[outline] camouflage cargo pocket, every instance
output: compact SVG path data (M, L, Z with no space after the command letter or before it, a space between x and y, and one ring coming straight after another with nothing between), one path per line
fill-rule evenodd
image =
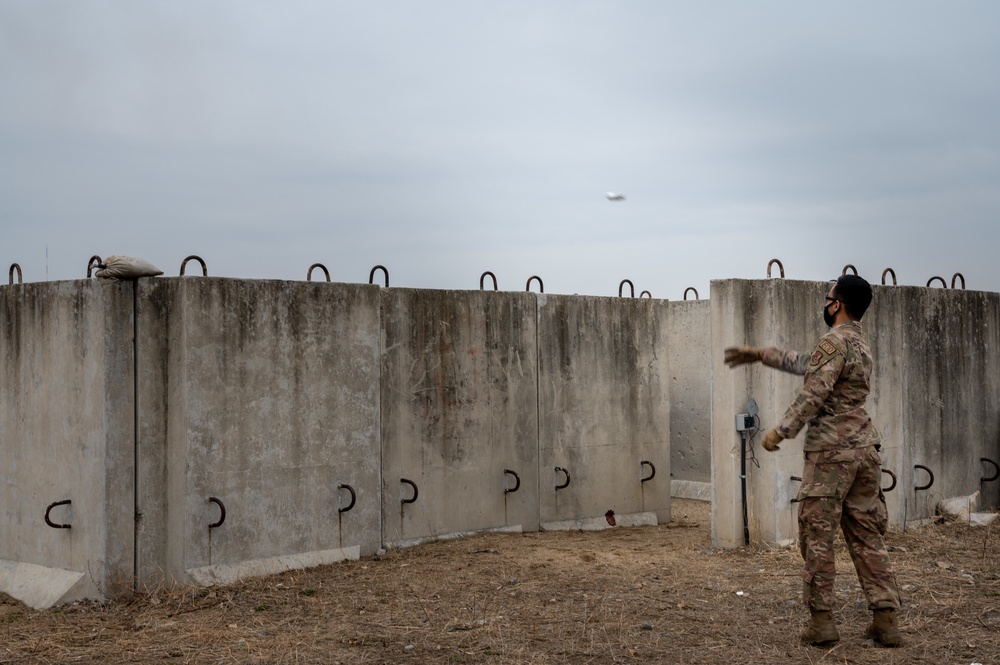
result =
M854 461L854 451L815 451L806 453L803 471L803 477L797 497L800 502L808 498L831 498L842 499L846 491L850 475L850 462Z

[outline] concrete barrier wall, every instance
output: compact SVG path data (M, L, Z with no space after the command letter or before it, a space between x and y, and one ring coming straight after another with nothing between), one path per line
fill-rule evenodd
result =
M1000 404L997 399L1000 341L997 336L998 294L956 290L937 290L915 287L876 287L874 302L863 323L876 363L870 412L883 437L883 464L897 475L897 488L885 495L892 523L929 517L940 498L968 494L983 488L987 505L996 505L997 488L978 481L990 468L978 462L982 456L996 459L1000 437ZM722 363L722 349L735 344L772 345L809 352L826 329L820 314L828 283L781 280L755 281L729 280L712 282L713 462L713 539L719 546L739 546L744 542L740 480L741 446L734 415L745 412L752 397L760 407L760 426L763 431L777 423L801 386L801 378L758 365L731 370ZM748 455L748 518L751 542L791 543L797 536L795 497L799 484L790 477L801 475L803 432L796 440L785 442L776 454L761 450L759 433ZM930 479L916 464L927 466L935 474L934 485L928 490L915 490Z
M132 283L100 284L78 281L47 284L9 285L0 288L0 496L0 589L37 608L88 596L102 596L131 588L133 569L132 527L133 521L133 288ZM72 503L52 507L48 520L70 528L54 528L45 522L47 506L64 500Z
M699 495L698 486L708 486L711 479L711 412L712 398L711 375L711 335L705 333L711 329L711 303L707 300L670 301L668 321L669 376L671 473L675 496ZM679 488L694 489L688 493Z
M606 524L603 516L610 510L621 517L619 523L656 523L670 520L670 416L668 358L668 305L665 300L538 295L538 435L540 520L545 528L564 528L588 519Z

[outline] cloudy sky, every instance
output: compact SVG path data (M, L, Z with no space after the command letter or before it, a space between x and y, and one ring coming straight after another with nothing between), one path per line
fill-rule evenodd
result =
M541 276L546 293L616 295L622 278L659 298L680 299L688 286L707 296L711 279L765 277L769 259L779 258L789 279L827 280L851 263L876 284L888 266L905 285L962 272L970 289L1000 292L1000 1L742 2L441 1L341 2L224 0L104 1L2 0L0 12L0 264L20 263L26 281L82 279L91 254L140 256L175 276L185 256L199 254L216 276L302 280L311 263L325 263L336 282L366 282L374 264L388 267L391 286L476 290L484 270L495 272L501 290L523 290L530 275ZM606 200L609 190L626 194L624 203Z

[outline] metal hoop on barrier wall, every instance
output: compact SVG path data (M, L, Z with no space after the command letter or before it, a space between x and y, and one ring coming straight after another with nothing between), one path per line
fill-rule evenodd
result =
M381 270L384 275L384 287L388 289L389 283L389 274L387 270L384 266L380 265L376 265L371 269L369 279L369 284L374 284L374 275L377 270Z
M50 518L50 511L54 508L63 505L71 505L72 501L70 500L63 500L52 503L45 510L44 520L47 525L53 528L62 529L71 529L71 524L62 524L54 523Z
M857 276L858 272L855 266L851 264L847 264L843 269L842 271L842 275L846 275L849 268L852 271L855 276Z
M20 265L16 263L12 263L10 267L9 272L9 284L14 285L14 273L16 269L18 277L18 284L23 284L22 271Z
M329 272L327 268L321 263L313 263L309 268L307 272L307 281L311 281L311 274L315 268L320 268L323 272L326 278L326 282L331 282L331 277Z
M625 284L629 284L631 295L630 297L635 298L635 289L633 284L631 280L627 279L623 279L619 285L619 290L618 294L621 298L623 294L623 288Z
M887 274L892 274L892 283L895 287L897 284L896 275L894 271L891 267L887 267L882 273L882 284L885 285L886 281L885 279Z
M645 477L641 477L641 482L646 482L653 479L655 477L656 471L655 467L652 462L643 459L640 463L640 467L645 466L649 466L650 470L650 474Z
M994 475L990 477L981 477L979 482L991 482L997 480L1000 476L1000 464L986 457L980 459L981 462L985 462L993 466L994 470Z
M354 489L350 485L346 484L339 484L337 489L346 489L350 494L350 502L346 507L338 509L338 513L344 513L350 511L355 506L356 500L356 494Z
M520 479L518 474L512 470L508 469L504 469L503 473L506 475L510 475L514 476L515 484L513 488L504 488L504 492L505 494L517 492L520 486Z
M693 287L689 287L684 291L683 298L686 302L687 298L687 295L689 291L693 291L694 293L695 300L699 300L699 295L697 290Z
M565 482L561 484L557 484L555 487L556 490L565 489L570 483L570 475L567 469L560 467L556 466L555 469L556 473L563 473L565 476Z
M768 264L767 269L767 277L770 278L771 276L771 268L773 264L777 264L779 268L780 272L780 277L783 278L785 277L784 269L781 261L774 257Z
M498 289L497 279L493 272L489 271L485 271L480 278L480 290L484 290L484 281L487 276L492 277L494 291L497 291Z
M88 263L87 272L87 279L91 278L92 274L92 270L95 266L98 267L104 262L99 255L95 255L90 258Z
M891 471L887 469L883 468L882 473L889 475L892 481L891 485L887 488L880 488L883 493L887 493L891 491L896 488L897 482L897 478L895 474Z
M408 499L401 499L400 502L402 504L408 504L413 503L417 500L418 496L418 489L416 484L412 481L408 479L404 478L400 478L400 482L407 485L411 487L413 491L412 497Z
M652 295L650 291L646 290L645 290L641 292L640 297L640 298L645 297L649 297L647 298L652 299Z
M181 265L180 270L180 276L184 276L187 263L192 260L196 260L201 266L203 271L202 276L208 276L207 267L203 259L196 255L190 255L184 259Z
M966 285L964 276L960 273L955 273L952 278L951 283L951 288L954 289L956 284L956 278L959 278L961 281L961 287L964 291L966 289Z
M927 472L929 476L929 481L926 485L920 486L915 486L914 490L920 491L927 490L933 485L934 481L934 474L927 466L917 464L913 466L916 469L921 469Z
M539 292L544 294L544 289L542 281L540 277L536 275L532 275L534 276L529 277L526 284L526 291L530 291L530 286L533 280L537 280L539 287Z
M947 288L947 284L943 278L939 276L932 276L927 282L926 287L930 287L932 283L936 280L940 281L943 288Z
M207 528L211 529L221 527L224 523L226 519L226 509L222 501L215 497L209 497L207 501L219 505L220 513L220 517L217 522L209 524Z

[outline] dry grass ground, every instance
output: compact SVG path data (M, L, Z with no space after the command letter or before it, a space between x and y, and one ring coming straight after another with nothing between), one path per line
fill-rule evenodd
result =
M942 524L905 532L893 531L887 536L906 606L902 614L903 647L895 650L869 648L861 638L869 617L846 551L838 550L839 645L829 650L800 646L796 640L805 613L801 603L798 553L785 550L714 550L710 543L708 505L675 499L672 525L589 532L488 535L437 543L307 571L295 571L225 587L162 590L107 604L82 603L36 612L0 595L0 663L100 662L239 663L791 663L953 664L1000 663L1000 582L998 529Z

